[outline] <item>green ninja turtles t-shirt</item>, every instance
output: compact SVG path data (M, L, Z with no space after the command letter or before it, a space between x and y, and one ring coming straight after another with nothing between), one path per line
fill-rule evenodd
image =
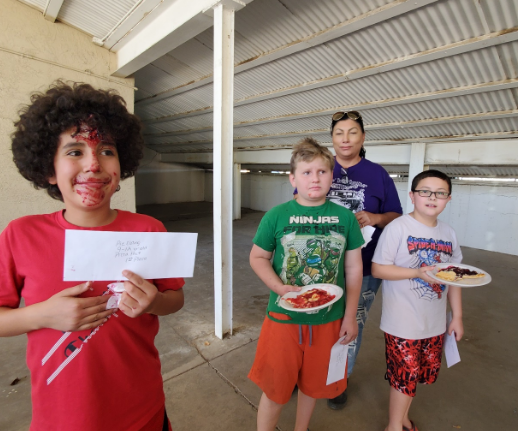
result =
M345 251L358 249L364 242L358 223L353 213L349 210L330 201L315 207L302 206L293 200L275 207L266 213L261 221L253 241L258 247L270 252L274 252L273 269L285 284L303 286L312 284L327 283L337 285L345 289L344 270L344 261ZM270 319L280 323L312 324L311 325L327 323L342 318L345 310L345 295L330 308L326 307L313 314L287 310L279 306L280 296L271 290L266 314ZM271 316L270 312L279 313L289 316L290 320L280 320Z

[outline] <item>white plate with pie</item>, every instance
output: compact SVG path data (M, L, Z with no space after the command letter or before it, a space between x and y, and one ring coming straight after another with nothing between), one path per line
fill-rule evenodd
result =
M436 264L434 270L426 272L434 279L438 281L441 284L443 284L461 287L471 287L482 286L490 283L492 280L491 276L485 271L476 267L464 264L449 262L451 263L444 263ZM447 277L449 276L453 279L447 279L437 276L437 273L451 266L476 272L478 275L467 276L470 278L462 278L458 279L450 272L444 275L443 277Z
M338 301L342 297L343 293L343 289L336 285L332 284L310 284L312 285L303 286L300 292L289 292L282 296L279 301L279 306L287 310L295 312L299 312L312 313L316 312L321 309L328 307ZM320 289L325 291L331 295L335 295L335 297L330 301L318 306L307 308L299 308L290 303L285 299L292 298L296 298L304 294L310 290L315 288Z

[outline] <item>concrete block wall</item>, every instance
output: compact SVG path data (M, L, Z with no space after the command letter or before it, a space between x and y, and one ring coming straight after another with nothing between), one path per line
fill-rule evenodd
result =
M449 224L455 229L461 245L496 252L518 255L518 187L506 186L463 184L453 184L453 199L439 218ZM293 198L293 190L287 175L261 174L242 174L241 182L242 186L241 195L242 207L260 211L266 211ZM169 185L172 193L181 193L182 199L175 198L169 202L185 202L197 200L213 201L213 189L212 172L205 172L203 179L204 197L199 200L198 195L199 189L190 194L174 186ZM408 197L407 192L407 182L395 182L403 209L405 209ZM137 191L139 191L139 177L137 177ZM189 175L201 175L198 171ZM140 203L139 192L136 199ZM186 180L181 180L184 185ZM182 173L182 179L186 175Z
M514 255L518 255L518 187L506 185L492 185L464 184L454 183L452 189L452 199L439 219L447 223L455 229L460 245ZM406 182L398 182L396 186L404 209L408 198Z
M206 178L204 169L182 164L172 163L164 163L160 162L160 155L153 151L146 149L144 159L141 163L135 179L136 195L136 205L157 204L173 203L182 202L196 202L205 200L205 186Z
M71 27L58 23L51 23L43 18L42 13L16 0L2 0L1 8L0 45L0 179L2 186L0 190L0 232L11 220L25 215L47 213L59 210L63 207L62 203L50 198L45 191L36 191L18 172L12 160L10 135L14 129L13 122L18 119L18 112L21 107L29 103L31 93L37 91L45 91L51 83L57 79L72 81L86 82L97 88L115 88L126 101L129 109L133 111L134 97L134 80L111 77L112 66L115 62L115 54L93 44L91 37ZM133 178L122 181L122 190L113 197L113 208L135 211L135 191Z
M495 185L453 184L453 198L439 218L450 225L455 229L460 245L496 252L518 255L518 187ZM261 211L267 211L274 206L291 199L293 190L287 175L245 174L242 178L242 206ZM395 182L403 209L406 208L407 194L407 182Z

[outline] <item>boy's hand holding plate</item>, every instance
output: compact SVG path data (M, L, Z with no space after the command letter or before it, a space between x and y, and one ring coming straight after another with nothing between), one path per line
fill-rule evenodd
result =
M453 263L440 263L436 264L433 270L426 272L436 283L462 287L471 287L482 286L490 283L492 280L491 276L485 271L476 267L459 263ZM452 280L448 280L437 276L437 272L443 271L449 267L456 267L462 270L467 270L471 272L475 272L477 276L470 276L474 278L456 278ZM447 271L451 273L455 271Z

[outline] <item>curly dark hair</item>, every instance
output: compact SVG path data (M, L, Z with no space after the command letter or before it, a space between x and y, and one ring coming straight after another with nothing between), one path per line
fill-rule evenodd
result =
M21 175L32 183L36 189L45 189L52 198L63 201L63 197L57 185L49 184L48 179L55 175L54 166L54 158L58 147L60 134L75 127L78 132L81 124L86 124L114 142L118 152L122 179L128 178L134 175L143 156L144 141L142 134L142 124L136 116L128 112L124 99L114 90L98 90L86 83L75 83L71 86L58 79L45 93L36 93L31 96L31 103L19 111L20 119L14 123L16 130L11 134L13 159Z

